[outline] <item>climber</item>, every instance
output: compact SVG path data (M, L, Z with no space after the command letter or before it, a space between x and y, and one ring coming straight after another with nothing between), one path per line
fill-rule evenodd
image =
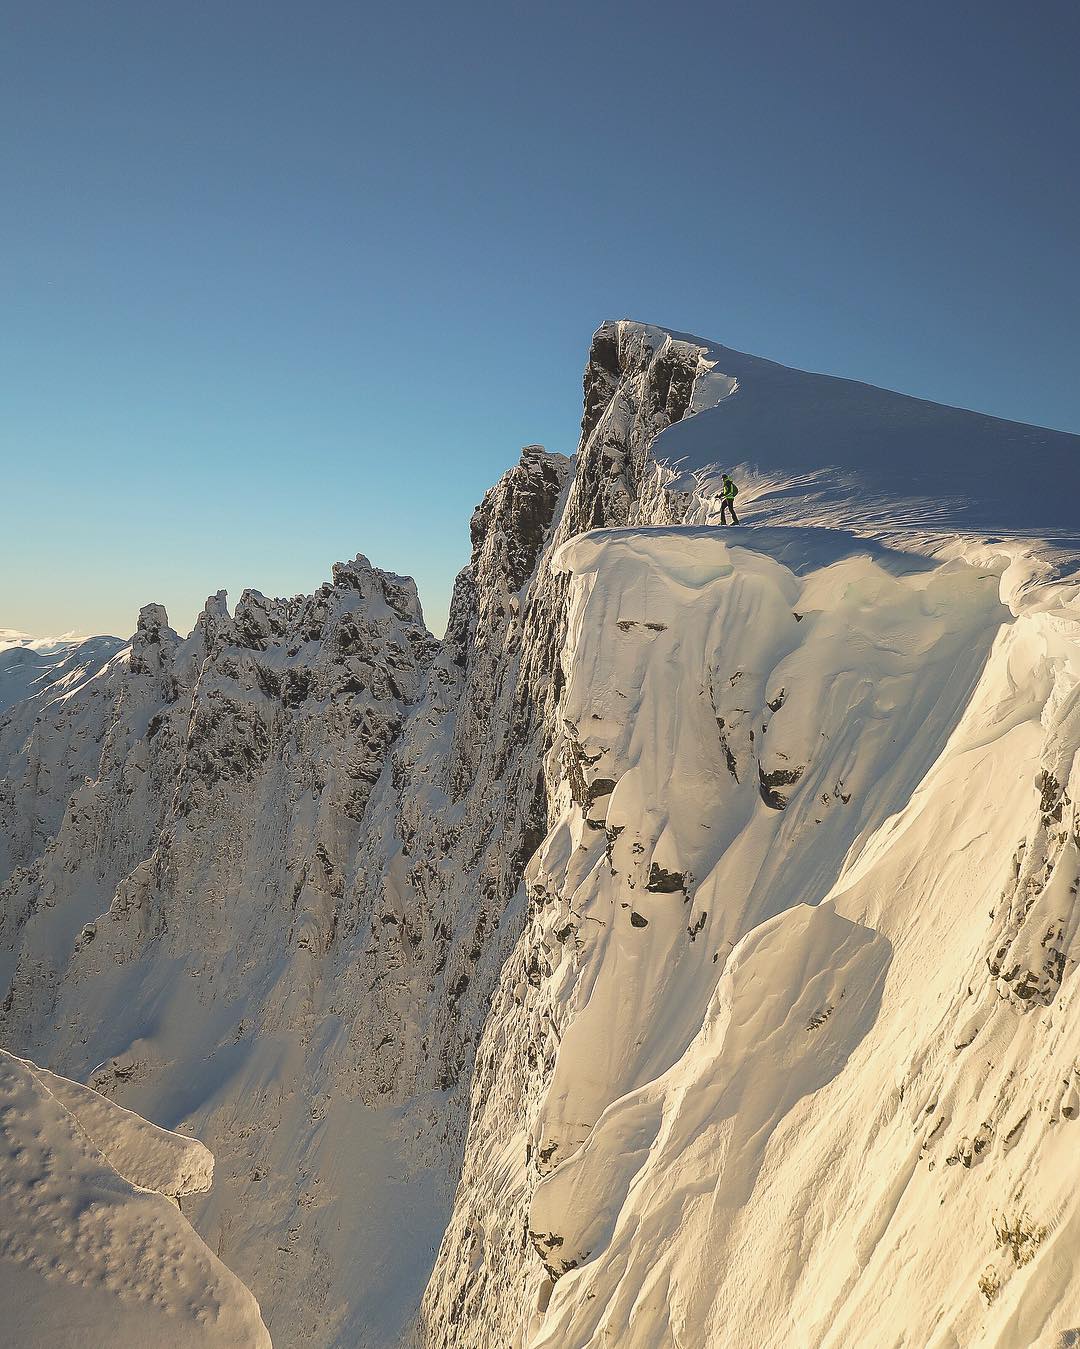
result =
M723 476L721 515L720 513L720 525L726 524L726 513L730 510L731 522L736 525L740 523L734 507L734 500L739 490L726 471Z

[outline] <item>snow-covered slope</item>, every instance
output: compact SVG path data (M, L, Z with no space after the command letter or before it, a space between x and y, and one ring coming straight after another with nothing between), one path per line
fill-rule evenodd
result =
M0 1193L4 1212L0 1240L0 1299L4 1308L2 1342L25 1349L78 1345L90 1349L142 1349L147 1345L268 1349L270 1341L254 1298L201 1241L179 1210L179 1199L210 1188L214 1159L200 1143L156 1127L87 1088L0 1050Z
M443 1349L758 1344L1024 1344L1080 1329L1067 1269L1075 1238L1076 931L1077 559L1058 500L1077 485L1078 440L779 367L642 324L602 326L586 367L582 441L574 461L529 446L472 517L473 559L458 579L445 642L427 634L411 583L355 559L313 596L275 602L247 591L231 614L218 595L183 641L150 605L131 644L65 697L17 703L0 726L0 820L10 875L0 892L0 955L10 976L0 1041L211 1147L218 1160L214 1191L184 1208L205 1240L255 1291L276 1344L393 1346L409 1335L421 1297L420 1342ZM742 463L744 529L709 529L718 469ZM1020 444L1029 469L1019 487L999 471ZM1036 467L1056 485L1039 506Z
M694 385L692 409L696 414L661 432L650 454L675 474L674 485L707 494L719 487L718 470L743 465L753 476L744 484L747 519L772 523L825 524L907 542L955 533L1051 540L1074 555L1080 544L1074 500L1080 485L1080 450L1076 436L947 407L848 380L796 370L692 337L680 340L700 352L702 371Z
M39 704L46 698L60 696L72 692L99 671L126 643L115 637L40 639L29 637L9 629L0 629L0 714L17 702L34 698Z

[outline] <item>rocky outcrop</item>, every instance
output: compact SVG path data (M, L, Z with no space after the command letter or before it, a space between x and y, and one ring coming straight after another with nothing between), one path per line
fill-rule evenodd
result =
M243 1175L273 1175L273 1122L258 1094L240 1086L216 1094L205 1085L276 1041L288 1055L273 1078L282 1099L301 1091L306 1101L321 1066L310 1042L362 1006L353 983L370 927L358 921L374 890L357 860L372 827L367 807L440 648L425 628L413 582L378 571L359 556L312 596L277 601L246 591L231 615L222 593L209 600L189 639L177 638L159 605L144 608L127 659L110 668L87 694L44 707L9 761L9 779L40 781L39 761L95 756L94 766L63 808L59 827L7 881L1 897L5 939L16 961L0 1019L4 1043L32 1052L122 1102L136 1098L160 1119L176 1113L178 1082L194 1084L178 1118L198 1118L198 1133L220 1146L223 1184L210 1203L236 1213L243 1210ZM263 1206L252 1202L243 1218L218 1219L209 1239L257 1272L265 1256L254 1233L295 1213L305 1182L293 1168ZM359 1094L374 1100L384 1083L377 1064L360 1076ZM367 934L359 949L344 951L344 932ZM401 1024L398 1008L381 1018ZM368 1036L376 1019L360 1019Z
M668 521L668 502L652 499L641 514L646 483L656 472L648 452L658 433L687 414L695 379L705 372L702 348L646 326L622 321L604 324L594 336L584 377L584 413L576 473L559 537L566 539L587 529L624 525L633 513L641 522Z

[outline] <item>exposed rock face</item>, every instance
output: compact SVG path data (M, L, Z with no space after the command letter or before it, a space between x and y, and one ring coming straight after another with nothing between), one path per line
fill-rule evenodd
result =
M688 412L694 381L704 370L700 348L639 324L605 323L594 336L584 379L585 408L577 470L560 533L561 540L587 529L625 524L632 514L642 522L667 522L668 514L657 512L651 500L642 514L644 487L655 471L648 452L657 435Z
M69 968L71 952L52 940L35 941L34 930L58 927L48 915L71 889L64 878L73 868L90 873L80 882L93 916L111 908L117 942L133 956L150 936L170 931L179 943L196 936L178 918L196 904L195 883L204 902L242 883L236 870L264 811L283 819L300 812L314 824L313 849L341 828L340 815L358 821L407 706L414 701L435 645L424 628L413 586L375 571L362 558L337 570L334 585L300 601L272 602L247 591L230 618L221 593L208 602L190 639L182 643L169 627L161 605L143 609L127 663L109 669L96 778L74 794L56 839L6 889L5 917L17 920L24 958L37 964L37 977L50 984ZM33 728L17 759L34 764L39 744L84 734L82 720L53 702ZM51 1011L25 978L16 977L7 1011L11 1035L30 1038ZM292 894L285 877L308 869L304 856L289 856L286 824L274 864L283 894ZM214 873L206 873L203 857L213 858Z

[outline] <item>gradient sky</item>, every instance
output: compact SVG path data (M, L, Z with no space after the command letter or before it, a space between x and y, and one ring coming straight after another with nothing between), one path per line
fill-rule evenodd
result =
M293 593L315 587L335 560L363 551L378 565L416 575L431 625L441 629L453 573L467 560L469 511L525 442L572 453L580 419L580 375L591 331L606 317L639 317L774 359L1080 433L1080 83L1080 8L1074 4L798 2L380 4L267 0L44 0L2 6L0 43L0 625L45 635L65 631L130 633L141 603L160 600L185 632L209 591Z

